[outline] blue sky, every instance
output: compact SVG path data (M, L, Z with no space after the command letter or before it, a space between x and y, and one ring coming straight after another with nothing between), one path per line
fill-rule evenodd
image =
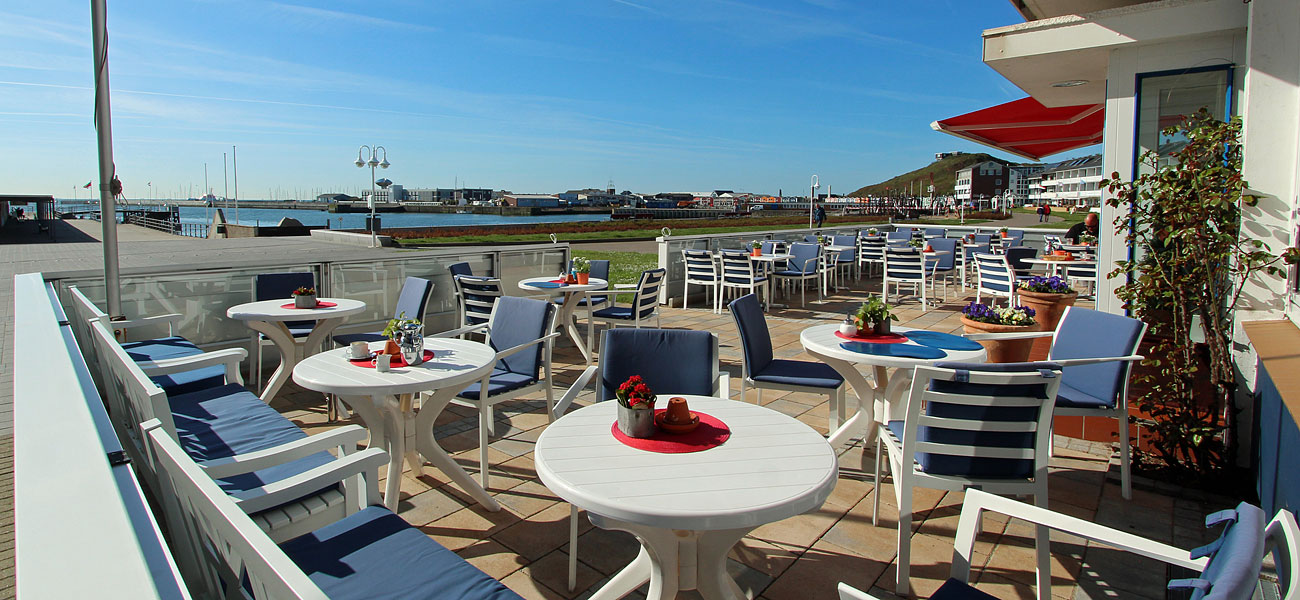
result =
M608 183L639 192L730 190L806 192L810 174L842 193L927 164L935 151L985 149L928 129L929 122L1021 97L1022 93L980 62L981 30L1022 21L1006 0L881 2L853 0L526 0L319 2L109 0L110 60L116 162L129 196L167 196L200 195L205 161L215 193L222 194L222 153L238 145L240 198L254 198L369 188L369 170L353 166L359 144L383 144L393 166L383 175L408 187L489 187L520 192L553 192ZM6 3L0 10L0 140L12 159L0 162L0 193L72 194L72 186L97 179L93 111L90 17L86 0L49 0L35 3Z

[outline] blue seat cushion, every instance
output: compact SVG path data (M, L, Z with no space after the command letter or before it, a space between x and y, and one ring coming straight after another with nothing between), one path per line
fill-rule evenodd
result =
M347 346L354 342L362 341L367 343L387 340L388 338L379 332L373 332L369 333L356 333L336 335L332 336L332 341L336 344L342 346Z
M1208 589L1195 588L1191 595L1192 600L1199 600L1203 598L1226 599L1248 599L1252 597L1260 576L1265 539L1266 517L1261 509L1243 501L1233 510L1225 511L1207 517L1207 527L1218 524L1216 517L1230 515L1219 538L1209 545L1192 551L1192 557L1209 556L1208 565L1197 578L1208 584ZM1171 590L1182 587L1175 581L1170 583Z
M1062 383L1059 388L1056 403L1056 408L1075 408L1098 409L1115 408L1115 398L1107 400L1085 393L1071 386Z
M766 277L762 276L757 276L752 278L745 276L729 276L725 278L726 283L743 284L757 284L766 281Z
M589 305L598 306L605 304L607 301L607 297L603 296L591 296L579 299L575 306L585 307ZM553 304L560 305L564 304L564 298L557 298L552 300Z
M833 389L837 388L844 383L843 377L828 365L818 362L789 360L785 359L774 359L758 374L752 377L753 381L781 384Z
M184 338L177 336L123 343L121 345L131 359L138 362L146 360L151 361L195 355L203 353L198 347Z
M601 318L612 319L633 320L633 312L631 307L617 306L610 307L594 311L593 316Z
M488 390L489 397L524 387L537 382L537 378L522 374L512 372L497 368L491 373ZM457 395L461 397L473 400L480 400L481 383L475 382Z
M369 507L313 532L283 543L280 547L328 597L335 600L384 598L458 600L522 600L519 596L393 513L381 507Z
M295 425L242 386L231 384L168 398L180 444L187 454L199 463L265 449L304 438L306 434ZM248 497L248 491L328 463L334 458L329 453L321 452L286 463L253 472L217 480L220 487L236 498ZM305 495L313 495L322 490L316 490Z
M930 600L996 600L996 597L977 589L966 583L960 581L954 578L950 578L930 596Z
M996 291L1005 292L1009 290L1009 287L1007 283L999 283L991 281L982 281L980 284L982 288Z
M294 322L285 322L284 324L292 336L296 338L307 337L311 333L316 323L312 321L296 321ZM265 335L258 333L260 339L266 339Z
M812 270L806 272L797 270L789 269L776 272L775 275L782 276L791 276L796 277L801 276L814 275L816 271L810 271Z
M222 387L225 383L225 377L226 371L224 366L215 365L191 370L164 375L151 376L150 379L157 385L170 397L186 394L209 388Z

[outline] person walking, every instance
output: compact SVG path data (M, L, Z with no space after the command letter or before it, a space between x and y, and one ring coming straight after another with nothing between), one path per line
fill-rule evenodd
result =
M1042 207L1043 211L1043 221L1050 222L1049 218L1052 210L1050 204L1044 203Z
M1044 222L1044 207L1045 206L1041 205L1037 208L1036 213L1038 216L1040 223Z
M826 218L826 212L823 206L820 205L815 208L814 215L815 227L819 229L821 228Z

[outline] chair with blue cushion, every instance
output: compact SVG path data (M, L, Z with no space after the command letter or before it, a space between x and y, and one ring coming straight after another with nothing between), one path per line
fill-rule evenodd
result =
M448 266L448 270L451 276L453 277L461 275L468 276L475 276L468 262L460 262L458 263L454 263Z
M905 239L909 240L918 235L916 228L910 227L895 227L894 233L900 234L900 235L905 237Z
M787 262L785 269L776 271L774 276L782 282L799 281L801 289L801 306L806 305L806 281L811 280L816 281L820 276L821 249L817 243L795 243L790 246L791 257ZM816 286L819 292L819 299L821 299L821 286Z
M857 265L858 245L858 237L851 235L837 235L832 237L832 243L837 246L850 247L850 250L844 250L828 258L833 261L832 267L836 269L838 278L839 272L846 270L850 270Z
M407 277L404 282L393 313L393 319L413 319L423 321L427 311L427 307L434 285L429 280L415 277ZM381 332L370 332L366 333L354 333L331 336L334 343L340 346L347 346L354 342L361 341L368 342L383 341L387 339Z
M480 381L466 388L451 402L478 409L479 415L480 478L485 490L489 485L489 466L487 456L489 435L495 435L494 405L537 391L545 392L548 415L552 413L555 405L551 380L553 341L560 335L555 330L556 307L548 301L519 297L503 296L497 299L488 322L437 334L433 337L454 337L473 332L486 333L486 342L497 353L494 366Z
M649 320L653 317L656 327L660 326L659 303L660 290L667 271L661 268L644 271L635 287L623 284L613 286L615 290L625 290L632 289L632 299L628 306L611 306L598 310L588 309L588 333L587 342L588 348L594 350L594 333L598 322L603 322L610 328L620 325L638 328L649 324Z
M253 279L253 301L281 299L292 302L292 293L299 288L316 288L314 272L283 272L281 273L267 273L255 275ZM260 393L262 386L262 348L269 341L264 334L254 332L252 342L256 350L256 356L254 364L255 374L254 379ZM305 321L287 321L282 323L296 342L309 336L317 323L313 320Z
M357 444L366 439L366 429L353 424L310 436L243 386L231 384L172 395L161 390L117 342L108 328L95 324L91 326L92 341L102 359L104 387L117 391L120 400L110 417L129 458L138 465L141 478L154 496L165 502L168 497L146 458L145 440L139 423L155 420L242 510L277 540L290 539L346 515L359 489L352 483L359 463L369 460L354 453ZM232 356L230 360L235 366L240 361Z
M752 260L748 255L723 253L721 260L722 282L722 290L724 298L729 295L727 290L744 290L747 294L766 293L766 299L770 300L770 278L765 275L761 263Z
M1017 280L1026 279L1032 275L1031 270L1033 266L1023 261L1026 259L1032 259L1037 256L1038 250L1031 247L1017 245L1005 248L1004 254L1010 267L1016 276Z
M927 288L927 270L924 265L924 258L921 250L908 247L900 248L888 247L885 251L885 265L881 293L883 302L889 303L889 285L893 284L897 293L901 295L901 286L906 285L913 286L915 295L920 297L923 309L928 309Z
M742 350L742 374L740 386L740 399L744 399L747 385L754 387L757 393L755 403L762 405L762 389L769 389L827 395L829 399L829 430L836 430L846 411L844 403L845 391L844 379L834 369L822 362L774 359L771 337L763 313L756 296L749 294L730 303L729 307L738 329Z
M378 505L378 466L387 462L386 453L378 448L355 453L366 460L356 471L363 490L358 496L355 509L347 515L285 542L268 537L219 489L209 477L154 421L147 430L149 454L169 491L165 516L171 548L176 549L177 565L195 597L250 597L256 600L291 598L334 599L404 598L436 600L522 600L519 596L392 512Z
M922 236L927 240L930 240L934 238L942 238L946 236L946 229L942 228L925 228Z
M893 248L909 246L912 236L910 230L905 232L901 231L890 232L886 234L886 245Z
M1024 231L1020 230L1008 230L1005 236L1003 236L1003 244L1005 248L1015 247L1023 245Z
M604 332L598 364L587 367L574 383L563 395L555 407L551 418L561 417L591 383L595 386L594 402L615 400L617 388L632 375L640 375L664 405L671 395L695 395L729 398L729 374L719 369L719 345L717 336L707 331L654 329L612 329ZM576 577L577 535L577 509L571 506L569 566L568 589L574 590Z
M974 488L998 494L1032 495L1036 506L1047 507L1052 408L1061 384L1061 366L1050 363L938 363L934 367L916 366L906 404L904 420L891 420L878 427L874 481L881 490L881 459L886 456L899 509L896 592L901 595L908 595L913 487L958 491ZM1036 536L1039 589L1050 589L1048 531L1040 526ZM872 525L876 525L880 493L873 500Z
M1127 396L1132 365L1145 358L1137 353L1147 326L1142 320L1075 306L1066 308L1054 332L1042 332L999 334L968 334L966 338L974 340L1019 339L1052 336L1052 344L1047 360L1063 365L1064 371L1055 410L1061 416L1091 416L1117 419L1120 445L1122 496L1127 499L1131 498L1131 475Z
M873 270L877 269L883 271L884 263L884 251L886 243L884 238L879 236L873 236L869 237L861 237L859 244L859 254L858 263L860 276L864 270L869 278L872 274Z
M983 295L1007 298L1008 306L1015 306L1015 275L1006 259L1005 255L995 254L975 254L974 258L978 277L976 302L980 302Z
M1195 577L1168 581L1168 588L1181 594L1172 597L1229 600L1250 600L1260 585L1262 565L1271 557L1278 577L1277 595L1265 591L1262 597L1294 600L1300 596L1300 530L1293 515L1285 509L1281 510L1265 525L1266 515L1257 507L1242 501L1237 507L1207 515L1206 528L1223 527L1218 538L1208 545L1189 550L1083 519L974 489L966 491L955 537L949 579L930 596L930 600L991 600L995 597L969 584L971 567L979 557L973 549L985 515L989 513L1035 525L1089 541L1089 547L1101 546L1129 552L1196 573ZM838 589L840 600L877 600L872 596L840 582ZM1038 600L1050 600L1053 596L1050 586L1039 585L1036 590ZM1098 576L1085 568L1078 577L1079 582ZM1103 589L1111 589L1111 582L1095 581Z
M470 327L485 324L489 319L497 300L504 295L500 278L456 275L453 279L458 305L458 328Z
M691 285L702 286L713 290L712 307L714 313L719 313L721 304L721 280L718 273L718 266L711 253L707 250L683 249L684 274L683 285L683 309L687 308Z
M960 240L953 238L934 238L926 241L931 248L939 253L934 259L927 259L926 264L931 287L933 292L936 281L942 277L944 284L944 297L946 298L949 282L954 279L957 269L958 248Z

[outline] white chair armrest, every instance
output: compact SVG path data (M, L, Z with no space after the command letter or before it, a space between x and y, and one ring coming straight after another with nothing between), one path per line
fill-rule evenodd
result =
M547 342L560 336L560 332L553 332L545 336L507 349L499 352L495 355L497 360L507 357L535 345L539 343Z
M557 419L563 415L592 380L599 368L595 365L587 367L572 385L564 393L556 404L552 415L552 419Z
M727 372L724 371L719 373L719 377L717 383L717 388L714 392L717 397L724 398L730 398L730 381L731 375Z
M457 337L461 335L487 329L488 325L487 323L480 323L482 324L467 326L439 333L427 335L426 337L441 338L446 338Z
M635 290L638 288L638 284L614 284L611 289L620 290Z
M247 355L247 350L242 348L231 348L194 355L151 361L137 361L137 365L148 375L153 376L189 371L210 366L225 365L229 368L233 366L235 371L238 372L238 366Z
M109 325L116 329L127 329L152 325L167 325L170 333L172 327L178 324L183 317L183 315L176 313L157 315L124 320L113 321L109 321Z
M841 600L878 600L877 598L865 592L863 592L845 583L840 582L837 587L839 598Z
M951 576L962 581L968 581L975 538L984 512L994 512L1105 544L1109 546L1196 571L1203 570L1207 562L1207 558L1191 559L1189 551L1050 510L969 488L966 493L955 539Z
M260 493L235 500L236 504L247 513L251 514L295 500L333 484L341 483L348 478L361 474L365 474L366 484L372 493L361 494L361 498L374 498L378 496L377 490L378 468L388 462L387 452L377 448L368 448L290 477L256 488Z
M1063 367L1079 366L1109 362L1131 362L1140 361L1146 358L1142 355L1129 355L1131 356L1088 358L1066 359L1049 359L1049 361L1059 364Z
M1033 339L1037 338L1050 337L1054 335L1055 331L1042 331L1038 332L1006 333L965 334L962 336L971 341Z
M223 478L267 468L302 458L316 453L350 445L354 446L365 439L368 435L365 429L358 425L348 425L262 450L205 462L201 466L210 477Z

